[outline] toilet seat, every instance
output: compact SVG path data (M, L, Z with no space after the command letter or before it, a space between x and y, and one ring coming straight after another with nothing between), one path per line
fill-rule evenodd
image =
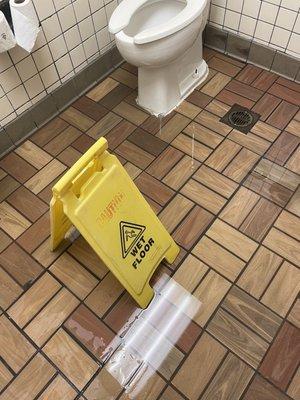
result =
M142 44L152 42L163 38L172 34L188 25L196 19L203 11L207 3L207 0L186 0L186 6L175 16L167 22L158 25L152 28L146 29L134 36L132 41L136 44ZM109 27L109 31L114 34L117 34L127 27L131 19L135 12L150 0L123 0L115 10L110 20Z

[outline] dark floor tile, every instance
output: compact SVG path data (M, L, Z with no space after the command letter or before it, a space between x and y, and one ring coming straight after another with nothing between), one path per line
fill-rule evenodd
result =
M115 88L108 94L101 99L99 103L103 106L111 110L112 109L117 105L126 97L131 93L132 89L127 86L120 83L116 88Z
M258 375L257 374L246 392L245 397L244 395L243 400L287 400L290 398L284 394L277 389L268 382L265 379Z
M115 150L115 152L117 155L122 157L128 161L129 161L138 167L142 169L144 169L148 167L155 158L155 157L134 144L126 140L120 144Z
M285 322L275 340L269 350L260 368L261 374L278 387L284 391L286 389L298 365L300 358L300 330L287 322Z
M252 84L252 86L264 91L268 90L276 80L278 77L277 75L269 71L263 70L261 73L255 80Z
M191 103L201 108L205 108L210 102L212 99L213 98L199 91L196 90L190 94L187 98L186 100Z
M21 235L17 240L18 244L24 248L28 253L32 253L50 234L50 226L49 213L46 213Z
M38 171L23 159L13 152L11 152L0 161L0 167L10 174L11 175L17 180L22 183L26 182L29 179Z
M300 138L294 135L287 132L283 132L276 140L267 152L265 156L268 159L280 165L284 165L285 163L296 149L300 142Z
M111 129L107 135L105 137L108 142L109 149L113 150L123 142L136 128L137 127L130 122L125 120L122 120L118 125Z
M38 263L16 244L14 242L0 254L0 263L4 269L20 283L24 287L31 283L42 273L43 269Z
M135 182L140 191L148 196L159 204L163 206L169 201L174 194L174 191L147 173L143 172L143 173L139 175Z
M139 128L137 128L128 138L129 141L135 144L149 153L157 157L160 153L161 154L163 150L165 150L168 145L167 143L157 137L146 132Z
M77 150L82 153L85 153L95 142L95 140L89 136L85 134L81 134L72 144L72 148L73 147Z
M147 169L147 172L153 176L158 179L162 179L180 160L183 156L184 155L182 152L171 146L168 146L155 160Z
M280 99L267 93L254 105L255 106L251 109L255 112L261 115L261 120L265 121L279 104L281 101Z
M102 117L108 113L108 110L104 107L98 103L92 100L85 96L82 96L82 97L72 104L72 106L80 111L84 114L96 121L99 121Z
M74 147L69 146L64 150L57 156L57 159L70 168L71 167L75 164L82 155L80 152L73 148Z
M28 219L32 222L34 222L43 214L48 210L49 206L41 200L30 191L22 186L10 195L7 199L8 202Z
M166 116L161 118L161 120L157 117L153 116L149 116L147 120L146 119L140 127L146 131L154 135L155 134L159 131L159 129L165 125L175 114L175 112L173 111Z
M31 141L32 141L36 144L42 147L43 146L69 126L67 122L58 117L51 121L42 128L37 131L32 137L31 135Z
M242 82L236 81L237 80L233 80L227 84L226 89L230 91L246 98L253 101L258 101L263 94L264 93L260 90L250 86Z
M13 192L20 186L20 183L9 175L6 175L0 182L0 202L2 201Z
M215 216L209 212L198 206L195 206L193 209L182 222L173 234L174 240L185 249L190 249L205 231Z
M236 77L237 80L246 84L251 84L256 80L263 70L260 68L256 66L249 64L247 65L246 65Z
M288 125L290 121L298 111L300 108L296 106L287 102L283 101L274 111L267 120L266 122L271 125L279 129L283 129Z
M279 85L278 83L274 83L268 90L268 92L296 106L300 106L300 92L295 91L285 86Z
M229 91L225 89L223 89L216 97L216 99L229 105L229 106L233 106L234 104L238 104L247 108L251 108L254 104L254 102L253 101L246 98L235 93Z

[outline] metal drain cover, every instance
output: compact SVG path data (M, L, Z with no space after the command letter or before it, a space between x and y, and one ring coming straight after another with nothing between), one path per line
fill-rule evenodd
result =
M260 117L260 115L251 111L248 109L237 104L234 104L231 109L227 112L225 116L220 119L220 121L235 129L240 131L246 134L251 130Z

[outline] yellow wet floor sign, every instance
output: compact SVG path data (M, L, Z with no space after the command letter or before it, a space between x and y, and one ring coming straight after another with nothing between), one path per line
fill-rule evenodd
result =
M67 232L73 224L120 282L142 308L146 308L153 296L153 289L149 286L149 281L158 265L164 258L171 264L179 253L179 249L139 191L117 158L107 151L108 146L106 139L102 138L97 141L53 187L53 197L50 204L51 222L51 247L53 251L64 238Z

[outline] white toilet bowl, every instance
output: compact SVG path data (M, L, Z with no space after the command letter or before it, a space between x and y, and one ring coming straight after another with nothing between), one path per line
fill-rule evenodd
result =
M115 35L117 47L125 60L138 67L138 94L137 103L151 113L155 115L165 115L172 111L185 98L207 77L208 69L206 62L202 59L202 33L208 18L209 6L209 0L123 0L115 10L109 22L109 31Z

